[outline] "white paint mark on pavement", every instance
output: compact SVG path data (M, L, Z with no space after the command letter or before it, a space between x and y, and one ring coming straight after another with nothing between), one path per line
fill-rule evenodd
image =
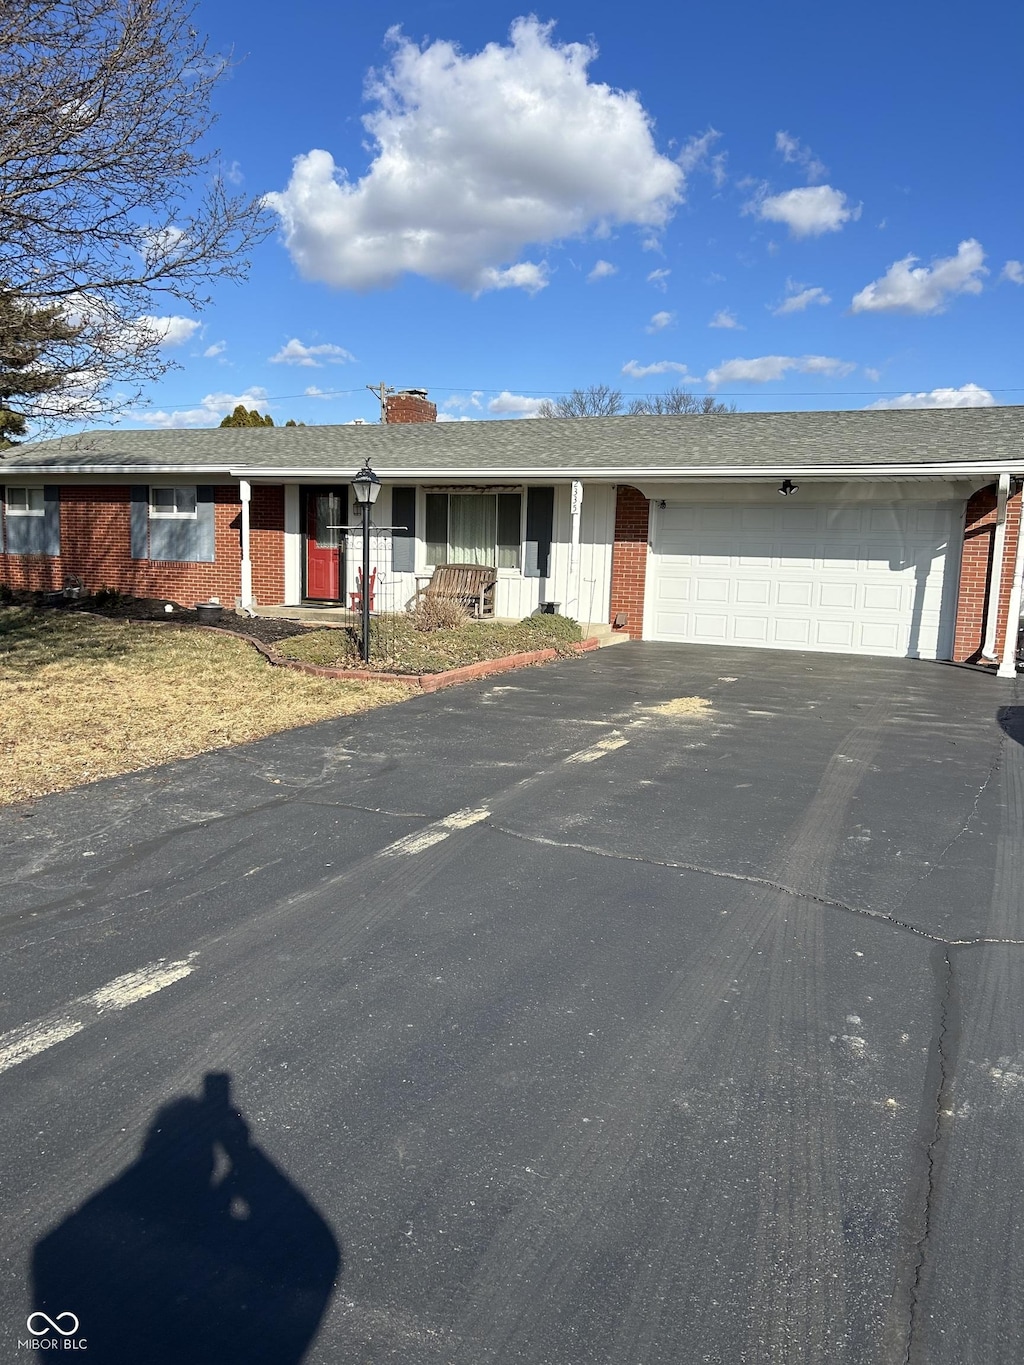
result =
M197 953L192 953L185 959L170 963L159 961L115 979L93 994L90 999L98 1010L120 1010L163 989L193 972Z
M415 854L424 851L448 838L453 831L466 829L490 817L491 812L485 808L465 808L457 811L435 822L424 829L403 837L381 850L381 856L391 857Z
M33 1023L0 1036L0 1074L79 1032L85 1027L82 1022L72 1019L52 1019L47 1021Z
M198 953L194 952L183 959L175 961L161 959L136 971L122 975L98 990L72 1001L65 1007L43 1018L0 1035L0 1074L80 1032L109 1010L119 1010L160 991L194 972Z
M457 811L440 821L441 825L451 830L467 828L490 817L490 812L487 808L467 809Z
M607 737L591 747L569 755L564 761L568 763L587 763L595 761L624 746L629 742L626 738L616 733Z

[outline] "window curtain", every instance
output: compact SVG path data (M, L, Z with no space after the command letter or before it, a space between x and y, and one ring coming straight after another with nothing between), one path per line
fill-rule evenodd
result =
M449 498L449 541L451 562L487 565L493 565L496 540L496 504L494 496L452 494Z

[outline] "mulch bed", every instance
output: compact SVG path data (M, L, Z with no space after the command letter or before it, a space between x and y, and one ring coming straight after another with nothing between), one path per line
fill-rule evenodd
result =
M112 619L173 623L178 626L200 626L197 612L172 601L173 613L165 611L169 598L146 598L123 595L113 598L86 596L54 600L48 593L15 593L10 600L12 605L24 605L34 609L70 612L82 611ZM219 630L240 634L271 644L305 633L312 628L299 622L278 618L252 618L236 615L233 610L226 608L215 624Z

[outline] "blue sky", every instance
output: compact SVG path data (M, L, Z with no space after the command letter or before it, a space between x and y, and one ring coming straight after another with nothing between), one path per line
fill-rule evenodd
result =
M377 7L204 0L196 15L218 49L233 48L237 65L219 91L216 141L231 177L252 194L270 194L277 230L256 250L247 283L221 287L205 314L167 323L168 355L179 361L126 426L214 426L236 401L313 424L378 418L367 384L426 387L446 418L528 417L542 397L601 382L631 398L680 384L751 411L1024 401L1021 349L1024 277L1021 159L1023 10L1013 4L865 3L841 6L758 0L708 5L566 3L539 10L455 1Z

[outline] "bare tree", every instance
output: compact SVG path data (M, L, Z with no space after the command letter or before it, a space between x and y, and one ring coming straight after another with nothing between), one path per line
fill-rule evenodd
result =
M633 400L630 405L629 412L634 415L728 415L736 412L736 404L729 405L715 399L713 395L707 394L698 397L675 385L663 394L647 396Z
M0 0L0 89L4 90L0 135L0 286L11 308L37 320L31 344L41 347L35 364L54 381L47 389L21 397L15 411L28 418L62 420L125 407L137 399L139 387L172 366L161 350L171 324L165 313L171 303L195 311L208 302L207 289L216 279L244 277L247 251L271 229L260 199L233 192L206 137L213 122L210 95L229 67L192 25L192 0ZM38 335L47 316L55 323L50 340Z
M554 400L546 399L539 408L536 416L544 418L573 418L617 415L622 411L622 392L601 384L582 389L577 388Z

